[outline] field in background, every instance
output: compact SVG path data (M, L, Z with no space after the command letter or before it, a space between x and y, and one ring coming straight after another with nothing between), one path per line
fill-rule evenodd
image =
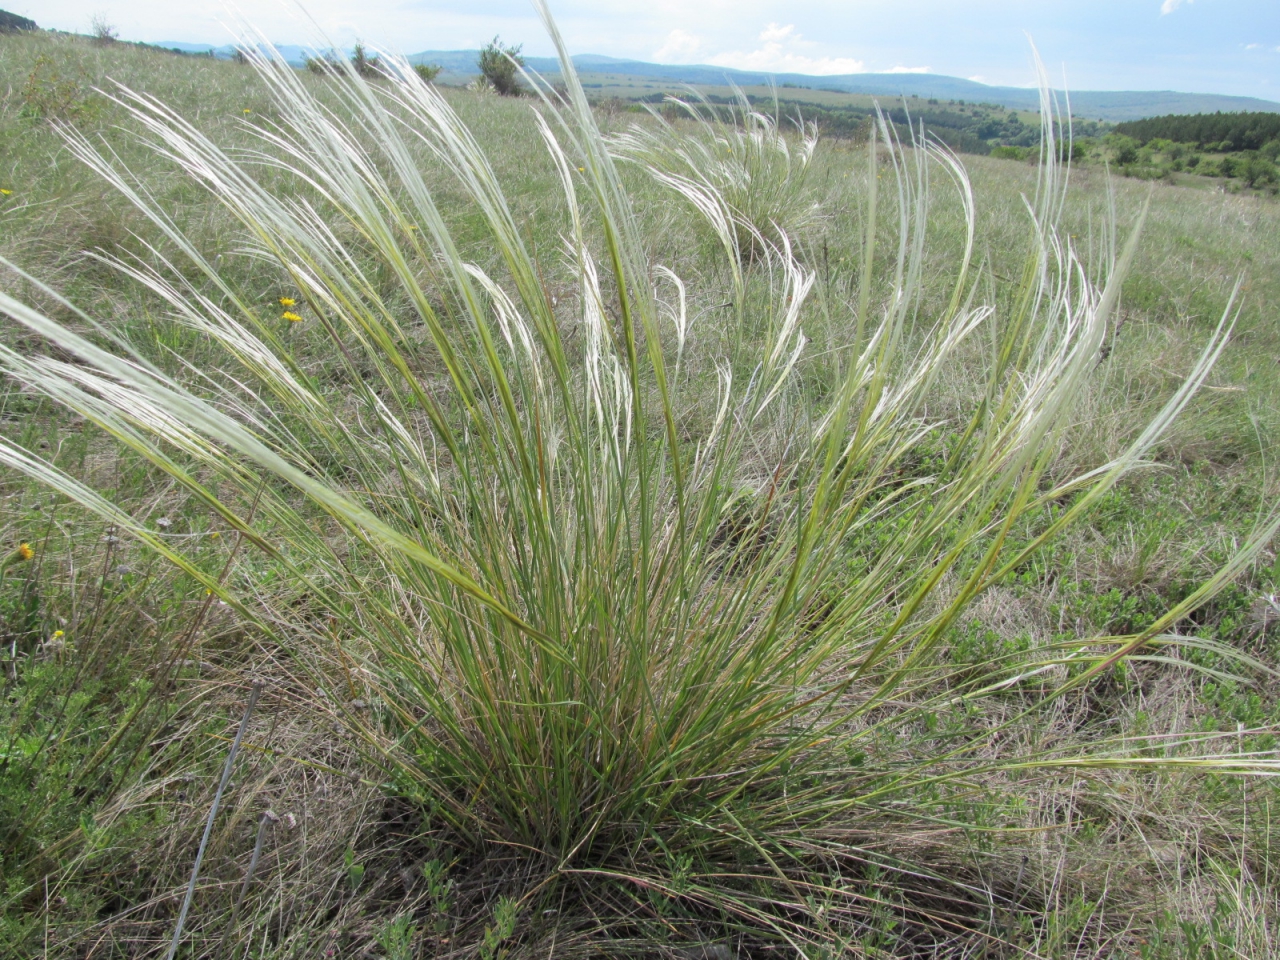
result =
M580 58L580 78L588 95L606 111L639 110L672 97L702 96L719 105L733 102L740 90L754 105L793 118L800 113L819 124L827 138L863 139L878 105L888 113L904 139L922 124L930 135L957 151L1037 162L1039 138L1038 92L1013 88L991 88L954 78L902 77L897 88L891 76L815 78L785 75L780 78L704 67L677 67L588 56ZM1058 93L1056 110L1072 115L1073 161L1078 165L1106 165L1121 175L1204 189L1280 192L1280 175L1275 151L1262 144L1231 144L1221 135L1212 143L1157 140L1149 146L1150 137L1132 138L1125 130L1135 122L1149 124L1154 114L1228 116L1227 128L1239 126L1229 118L1273 118L1279 114L1234 112L1268 108L1266 101L1205 95L1082 91L1070 97ZM437 84L466 87L477 77L476 51L439 51L410 55L410 61L438 69ZM156 47L174 55L234 59L235 48L182 44L172 48ZM559 82L559 64L552 58L530 57L526 64L553 84ZM288 45L276 48L276 53L297 67L314 58L308 48Z
M548 919L499 917L483 864L457 864L414 831L415 813L367 778L348 733L310 703L311 694L227 609L136 545L20 477L4 476L0 539L4 551L29 543L36 555L9 561L0 590L6 685L0 715L1 954L67 956L155 956L169 931L251 672L272 682L213 839L205 875L220 883L204 904L207 937L232 929L251 956L454 955L458 941L483 944L494 958L507 940L548 956ZM1097 165L1075 171L1066 215L1076 244L1101 256L1106 211L1114 203L1123 235L1148 196L1152 208L1110 341L1094 372L1075 441L1057 454L1054 476L1076 476L1112 457L1182 381L1242 276L1242 309L1231 343L1201 394L1158 451L1157 463L1120 486L1088 524L987 595L948 640L955 664L977 664L1059 638L1138 630L1210 574L1276 499L1280 394L1280 205L1266 196L1213 193L1107 177ZM995 849L1016 882L988 926L994 956L1262 957L1273 954L1280 860L1269 841L1275 790L1267 780L1095 773L999 784L938 816L936 834L887 839L977 884L970 861ZM84 251L145 253L155 229L69 155L50 121L68 122L111 145L186 226L253 280L255 266L237 255L226 213L120 132L124 112L91 89L115 80L161 98L223 145L250 146L247 127L275 119L274 106L245 66L48 36L2 36L0 48L0 254L156 356L201 366L206 346ZM1157 663L1132 664L1043 717L1033 713L1006 734L1019 741L1196 730L1240 731L1240 749L1275 749L1269 731L1280 720L1274 599L1280 574L1272 551L1181 630L1243 650L1262 662L1245 683ZM0 400L0 427L12 438L114 488L119 497L164 523L166 535L206 539L212 559L228 532L195 504L172 505L169 489L78 421L9 385ZM483 143L554 288L565 220L550 167L528 161L536 135L529 103L451 89L445 94ZM812 180L819 216L798 242L824 299L856 300L864 155L854 142L821 141ZM1026 194L1035 191L1032 165L966 155L977 199L979 255L995 278L1022 270ZM698 276L713 244L691 212L631 171L651 256L685 276ZM961 246L959 206L939 189L923 310L937 309L949 291L929 285ZM495 260L477 216L445 176L428 173L467 255L483 266ZM895 938L893 889L871 885L884 920L857 948L869 956L911 955ZM957 368L943 385L930 416L948 422L974 387ZM584 76L592 95L645 96L648 81ZM3 287L67 320L73 314L33 284L6 276ZM802 364L823 384L823 355L845 332L819 328ZM431 932L411 953L394 931L403 915ZM233 908L251 857L265 892ZM267 932L285 920L312 933L268 949ZM866 108L868 98L804 91L805 101ZM601 124L616 133L638 116L602 109ZM264 306L291 292L263 285ZM273 590L273 570L261 568L258 587ZM6 343L29 347L13 329L4 330ZM974 944L957 933L955 957Z
M606 112L628 111L640 113L671 98L701 97L722 108L743 94L756 108L792 120L801 116L818 124L825 138L865 141L877 109L883 109L905 141L920 127L957 152L1037 163L1039 158L1040 124L1039 111L989 102L913 94L897 96L874 95L818 86L745 84L738 87L706 82L682 84L654 75L594 72L588 65L580 75L586 93ZM1136 138L1128 133L1154 121L1115 124L1078 113L1074 100L1059 96L1055 110L1073 109L1070 134L1073 141L1072 163L1077 167L1104 167L1121 176L1163 181L1193 188L1276 194L1280 187L1275 140L1233 144L1224 134L1211 143L1148 136ZM438 82L464 86L471 75L445 70ZM1233 114L1217 125L1236 126L1229 117L1275 119L1279 114ZM553 82L559 73L546 74Z

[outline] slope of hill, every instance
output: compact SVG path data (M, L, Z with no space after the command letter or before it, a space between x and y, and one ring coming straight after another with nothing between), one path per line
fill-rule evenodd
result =
M32 20L4 10L0 10L0 33L9 32L38 30L37 24Z
M219 59L227 60L234 58L237 47L231 44L220 45L170 41L160 41L149 45L162 49L191 54L207 54ZM307 58L316 54L314 47L292 44L276 44L272 46L276 53L292 66L303 67Z
M874 73L826 76L754 72L707 65L667 65L588 54L573 57L580 71L601 75L623 75L691 85L725 85L727 81L742 86L769 84L886 97L912 96L983 103L1024 110L1039 110L1039 93L1035 88L998 87L956 77L928 74ZM1070 94L1071 112L1078 116L1115 122L1164 114L1227 111L1280 111L1280 103L1246 97L1167 91L1077 91ZM410 61L437 63L447 72L474 76L477 51L425 51L409 56ZM527 65L541 72L555 72L558 68L554 59L530 57Z
M596 81L612 76L647 78L660 83L721 86L731 83L742 86L774 85L888 98L910 96L979 103L1021 110L1039 110L1039 92L1033 88L991 86L962 78L929 74L875 73L826 76L745 71L709 65L671 65L585 54L573 58L580 71L593 74ZM1118 122L1174 113L1199 113L1251 111L1280 112L1280 104L1255 98L1171 91L1074 91L1069 96L1072 115L1091 119ZM442 82L460 82L475 75L478 50L431 50L408 55L410 62L436 64L444 68ZM235 47L161 41L155 46L187 52L206 52L220 58L232 57ZM275 50L289 63L299 67L314 49L298 45L276 45ZM556 59L547 57L526 57L528 68L549 75L559 73Z
M816 77L799 74L767 74L710 66L677 66L617 60L589 55L574 59L581 69L644 75L690 83L724 83L726 77L738 84L774 83L879 96L907 96L979 102L1032 111L1039 108L1039 93L1033 88L992 86L961 78L933 74L874 73ZM1258 110L1280 111L1280 103L1245 97L1166 91L1077 91L1069 94L1073 114L1112 122L1169 113Z

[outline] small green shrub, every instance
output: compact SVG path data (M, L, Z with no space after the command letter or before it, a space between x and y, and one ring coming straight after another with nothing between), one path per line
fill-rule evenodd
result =
M1247 158L1242 165L1237 166L1235 175L1241 178L1247 187L1257 187L1273 185L1280 181L1280 172L1277 168L1276 164L1261 156L1255 155Z
M104 45L116 42L118 38L118 29L101 13L96 13L91 17L90 26L90 35L97 44Z
M414 65L414 69L419 77L425 82L430 83L434 81L443 70L443 66L419 63Z
M335 72L338 66L332 54L328 54L322 56L312 57L307 55L304 59L305 67L310 73L318 75L329 75Z
M503 895L494 907L492 924L485 928L479 954L482 960L504 960L509 951L505 944L514 935L519 911L518 902Z
M1030 152L1029 148L1013 146L1009 146L999 145L992 148L989 155L994 158L1021 161L1027 159Z
M363 44L356 42L350 61L357 74L367 79L373 79L382 76L378 57L368 57Z
M376 936L376 940L385 952L386 960L415 960L415 941L417 934L410 915L403 914L394 918L383 926Z
M1138 161L1140 144L1136 139L1120 134L1109 134L1104 139L1105 145L1109 148L1112 161L1119 166L1128 166Z
M65 74L54 59L42 54L37 59L20 92L22 106L20 112L22 116L35 119L68 120L81 120L90 119L98 113L101 105L101 98L94 96L89 90L84 76L74 77Z
M524 60L520 53L522 45L511 47L504 47L496 35L480 52L477 62L477 66L486 83L497 93L504 96L520 96L519 76L519 68L523 66Z

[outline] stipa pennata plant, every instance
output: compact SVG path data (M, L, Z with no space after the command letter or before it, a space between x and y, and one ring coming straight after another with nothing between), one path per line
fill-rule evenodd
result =
M719 236L740 260L762 255L765 249L799 236L818 219L819 210L809 183L810 166L818 140L817 125L798 116L788 121L779 117L776 105L773 117L754 108L744 93L735 88L736 102L715 105L695 93L689 98L668 97L666 113L675 115L676 121L650 106L650 121L631 125L628 131L614 136L610 143L618 155L643 164L657 180L689 198L700 211L708 215Z
M959 160L929 141L900 148L882 122L867 154L867 216L859 294L853 307L811 302L816 278L792 254L787 225L752 232L757 254L744 259L732 229L738 218L712 153L686 152L690 177L663 181L692 199L724 239L732 283L701 292L650 258L614 154L633 147L603 139L546 9L568 90L562 99L546 89L534 118L567 215L562 270L576 294L556 303L484 151L441 94L402 60L383 57L379 84L345 68L322 105L293 71L245 49L276 103L281 123L254 126L260 151L234 157L164 103L121 87L115 95L156 150L210 192L239 223L244 250L299 299L288 317L209 258L127 169L70 129L68 147L152 220L168 246L114 265L217 351L217 362L167 368L62 300L84 327L78 331L5 294L0 309L57 354L0 349L7 375L75 411L206 507L230 535L216 561L183 541L164 539L101 493L6 439L2 461L69 495L188 572L290 658L363 741L394 790L416 803L431 829L461 850L514 850L536 869L530 897L562 885L628 916L638 889L660 916L679 903L799 944L834 941L868 909L852 877L876 856L856 843L860 826L992 768L1020 772L1124 764L1270 772L1273 759L1193 743L1153 758L1120 741L992 760L989 729L947 741L902 742L900 730L1036 677L1052 700L1150 646L1169 647L1168 627L1225 582L1272 531L1263 530L1220 575L1138 636L1059 645L947 680L946 634L975 599L1075 522L1147 452L1189 400L1222 348L1230 311L1187 381L1116 461L1056 485L1045 473L1070 426L1074 401L1095 366L1136 240L1094 279L1055 227L1063 192L1050 150L1030 229L1030 256L1007 315L982 302L973 264L975 205ZM967 227L949 298L935 316L920 314L921 269L930 205L930 170L956 185ZM980 397L957 423L940 461L922 456L942 431L924 412L940 374L976 336L985 338ZM464 257L423 171L423 153L454 177L487 228L497 264L485 269ZM838 327L839 372L818 409L801 403L807 323ZM871 299L880 175L891 185L900 227L887 299ZM485 944L496 952L515 931L516 901L508 899ZM714 332L686 306L705 296L729 299ZM699 339L723 341L725 355L706 360ZM323 378L308 369L318 350L327 358Z

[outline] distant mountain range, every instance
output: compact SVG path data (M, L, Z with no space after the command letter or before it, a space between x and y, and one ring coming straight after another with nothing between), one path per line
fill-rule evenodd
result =
M942 75L910 73L866 73L829 76L745 71L709 65L671 65L585 54L572 58L580 73L648 78L672 84L753 86L765 84L885 97L913 96L991 104L1010 108L1038 110L1040 93L1032 88L991 86L970 80ZM1249 111L1280 112L1280 103L1248 97L1166 91L1077 91L1070 93L1071 112L1076 116L1115 122L1171 114ZM410 63L433 63L445 68L441 79L460 81L475 75L478 50L423 51L409 56ZM153 45L189 53L212 52L214 56L230 58L235 48L174 42ZM274 50L290 64L301 66L314 49L295 45L277 45ZM555 58L527 57L527 67L546 75L559 73L559 63Z

